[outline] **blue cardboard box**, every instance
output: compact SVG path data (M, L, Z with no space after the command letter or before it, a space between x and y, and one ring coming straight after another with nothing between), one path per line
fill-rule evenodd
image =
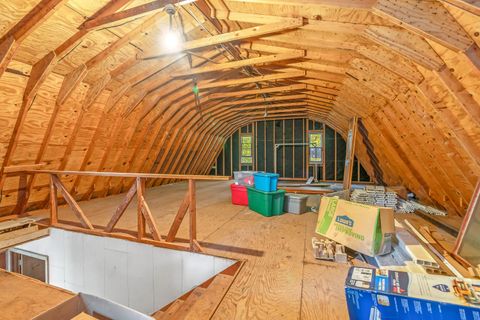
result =
M480 281L443 276L359 267L351 267L348 274L345 285L346 300L350 319L355 320L408 320L412 319L419 320L427 319L438 320L480 320Z

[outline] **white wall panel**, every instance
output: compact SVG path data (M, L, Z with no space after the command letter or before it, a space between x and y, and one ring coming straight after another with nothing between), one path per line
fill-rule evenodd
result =
M29 242L15 247L21 249L49 256L49 278L51 284L77 292L83 292L110 299L144 313L149 314L159 309L219 272L232 265L235 261L206 255L167 249L114 238L96 236L59 229L51 228L50 236Z

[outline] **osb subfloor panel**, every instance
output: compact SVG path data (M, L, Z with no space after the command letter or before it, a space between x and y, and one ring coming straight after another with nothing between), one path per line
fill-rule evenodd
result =
M46 285L39 281L33 280L29 278L0 270L0 319L5 320L18 319L16 320L30 319L59 304L73 297L75 295L61 289Z
M205 252L235 258L248 260L214 315L213 319L348 319L344 294L343 285L349 266L340 264L316 261L313 257L311 242L317 217L315 213L300 215L286 214L276 217L266 218L241 206L235 206L230 203L230 195L229 182L197 182L197 225L198 239L206 244ZM147 201L162 234L166 234L187 188L185 182L148 189L146 195ZM122 201L122 194L105 198L82 202L80 205L93 224L106 225L116 207ZM136 229L136 203L132 203L118 224L119 228ZM67 206L60 209L60 219L76 220ZM179 237L189 237L186 220L179 231ZM47 214L44 210L38 214Z

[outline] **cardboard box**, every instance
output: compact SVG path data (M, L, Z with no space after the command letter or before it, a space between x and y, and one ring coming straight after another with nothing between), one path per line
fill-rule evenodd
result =
M391 242L394 232L394 223L393 210L390 208L376 207L348 201L337 198L323 197L320 204L318 220L316 231L317 233L333 240L361 253L371 256L379 254L385 254L391 252Z
M345 290L349 315L351 320L450 320L475 320L480 319L480 281L436 275L357 267L351 267L348 274L345 285Z

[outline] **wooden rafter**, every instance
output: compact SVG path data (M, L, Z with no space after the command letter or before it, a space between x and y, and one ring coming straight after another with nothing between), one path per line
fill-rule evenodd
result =
M248 59L241 60L218 64L210 65L204 67L194 68L182 73L176 73L171 76L173 77L181 77L190 76L222 70L240 68L246 66L266 64L276 62L301 58L305 56L305 53L285 53L281 54L276 54Z
M160 57L164 55L187 51L188 50L198 49L230 42L266 35L297 28L303 25L303 19L299 18L290 21L266 25L262 25L237 31L222 34L202 39L194 40L182 43L180 49L173 52L166 50L161 51L155 50L137 55L139 59L151 59Z
M198 82L198 87L201 89L199 90L219 87L232 86L236 86L244 84L271 81L275 81L293 78L304 77L306 73L303 71L293 71L289 72L283 72L274 74L236 79L220 81L202 81Z

